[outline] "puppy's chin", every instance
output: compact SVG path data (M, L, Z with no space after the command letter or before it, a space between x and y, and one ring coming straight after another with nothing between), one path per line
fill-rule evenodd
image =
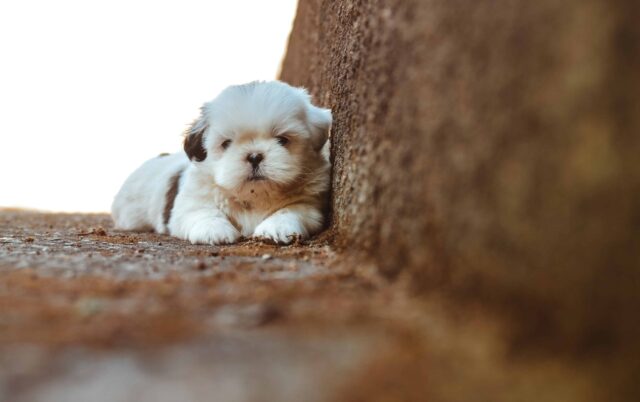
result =
M231 193L235 192L242 193L247 189L260 190L267 190L271 192L284 191L290 188L292 184L296 182L302 169L294 163L276 163L276 161L266 163L257 170L251 169L244 161L231 161L225 162L221 161L215 168L215 176L216 184Z
M258 194L265 195L279 193L289 184L276 181L267 174L263 172L254 172L248 169L237 168L239 169L220 169L216 175L216 184L225 190L230 195L238 199L253 198Z

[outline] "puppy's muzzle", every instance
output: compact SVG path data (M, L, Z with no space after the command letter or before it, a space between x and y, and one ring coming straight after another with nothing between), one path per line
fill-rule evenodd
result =
M261 153L252 153L248 154L246 160L251 164L252 168L252 172L248 180L254 181L263 180L266 178L260 173L260 163L264 160L264 155Z
M255 172L259 167L260 162L264 159L264 157L262 153L252 153L247 156L247 160L252 166Z

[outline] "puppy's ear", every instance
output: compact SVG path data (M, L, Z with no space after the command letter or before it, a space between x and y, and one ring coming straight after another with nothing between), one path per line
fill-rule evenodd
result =
M203 109L200 117L192 123L192 125L186 130L183 147L190 160L200 162L204 160L207 156L207 152L204 146L204 135L209 126L204 109Z
M317 107L313 105L309 104L308 109L308 119L311 132L311 140L313 147L316 151L320 151L327 140L332 121L332 115L331 110Z

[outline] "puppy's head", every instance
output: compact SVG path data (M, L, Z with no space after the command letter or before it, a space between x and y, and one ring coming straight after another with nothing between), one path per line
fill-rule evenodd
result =
M197 163L198 167L213 174L216 184L239 195L248 191L289 188L318 166L322 159L320 151L326 140L332 120L331 111L313 106L309 95L304 89L292 87L279 81L266 82L254 82L227 88L217 97L203 106L200 118L195 121L187 132L184 144L185 151L191 160Z

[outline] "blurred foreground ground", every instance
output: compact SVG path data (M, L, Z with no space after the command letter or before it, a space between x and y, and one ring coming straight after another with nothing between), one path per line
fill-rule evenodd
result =
M501 340L506 332L490 316L471 306L462 311L428 299L416 300L407 294L402 278L391 285L377 277L372 269L355 256L337 255L322 242L284 247L249 242L229 247L196 246L165 236L116 232L107 215L69 215L0 210L0 401L328 401L513 400L604 400L598 390L598 369L587 361L568 365L547 356L514 352Z

